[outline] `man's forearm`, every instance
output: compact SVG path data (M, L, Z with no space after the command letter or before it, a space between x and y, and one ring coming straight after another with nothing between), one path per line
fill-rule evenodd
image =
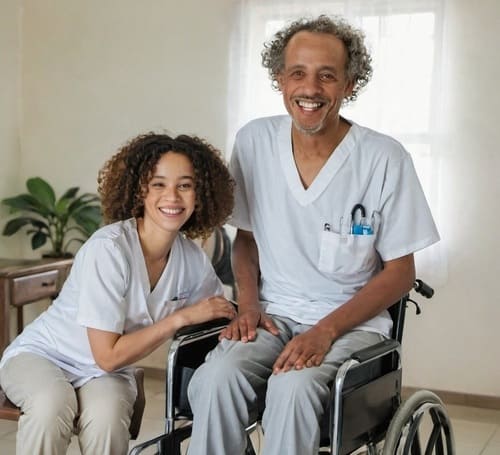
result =
M393 304L411 289L415 278L415 271L413 254L385 263L383 270L375 276L346 303L319 321L316 325L329 334L332 342L350 330L376 316Z
M258 252L256 243L251 232L238 230L236 237L233 244L233 270L235 277L237 288L239 311L249 309L258 308L259 296L259 279L260 273Z

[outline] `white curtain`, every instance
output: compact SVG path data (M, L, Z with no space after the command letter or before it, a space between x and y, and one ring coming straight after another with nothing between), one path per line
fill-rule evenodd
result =
M228 131L227 150L231 150L236 131L249 120L257 117L285 113L280 93L273 90L266 70L262 68L260 55L264 42L286 23L301 16L313 17L320 14L341 15L364 31L372 53L374 72L373 78L357 100L342 109L342 115L361 124L393 136L403 143L412 156L424 190L439 228L439 221L441 198L439 192L440 171L439 114L440 71L443 15L442 0L342 0L333 1L257 0L234 0L234 17L231 44L228 108ZM416 254L418 276L437 286L446 280L446 259L442 242Z

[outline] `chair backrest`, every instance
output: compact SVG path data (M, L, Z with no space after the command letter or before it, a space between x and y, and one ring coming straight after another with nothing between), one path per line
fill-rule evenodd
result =
M231 262L231 250L232 246L230 237L223 226L214 229L214 230L210 237L204 240L200 239L195 239L195 241L205 252L210 259L217 275L223 284L231 288L231 298L235 298L235 282Z

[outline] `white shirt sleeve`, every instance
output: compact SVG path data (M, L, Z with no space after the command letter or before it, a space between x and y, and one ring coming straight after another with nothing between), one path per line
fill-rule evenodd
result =
M406 152L401 155L401 159L396 161L388 173L381 196L381 221L379 233L376 244L376 248L383 261L395 259L420 250L439 240L439 235L419 181L410 155Z
M249 216L250 214L249 202L247 198L245 180L240 160L242 159L239 146L239 137L237 136L230 162L229 168L236 185L235 186L234 195L235 201L232 214L228 223L237 228L252 232L252 224Z
M123 333L127 309L127 303L125 299L127 284L129 280L129 267L123 254L115 243L109 239L94 239L86 243L79 252L77 259L79 289L77 323L83 326L118 333Z

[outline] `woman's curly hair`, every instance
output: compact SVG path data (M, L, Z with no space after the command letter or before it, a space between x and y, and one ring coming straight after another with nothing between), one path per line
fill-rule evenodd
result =
M194 212L180 230L189 238L208 237L215 227L222 225L231 214L234 202L233 190L234 182L219 151L204 140L194 136L181 135L173 138L165 134L157 134L151 132L134 138L120 149L115 155L108 160L98 174L98 190L100 195L104 221L109 223L135 217L144 217L144 199L148 190L148 184L152 177L157 163L164 153L173 152L185 155L191 162L194 170L196 199Z
M264 43L264 49L261 54L263 67L267 68L274 88L278 88L277 78L284 69L285 50L288 43L295 34L302 31L331 34L343 42L347 51L346 72L347 79L355 84L352 92L344 101L354 101L357 97L359 92L369 81L372 75L371 57L364 43L364 32L353 27L340 17L331 18L325 15L321 15L314 19L302 18L295 21L282 30L277 32L269 42Z

